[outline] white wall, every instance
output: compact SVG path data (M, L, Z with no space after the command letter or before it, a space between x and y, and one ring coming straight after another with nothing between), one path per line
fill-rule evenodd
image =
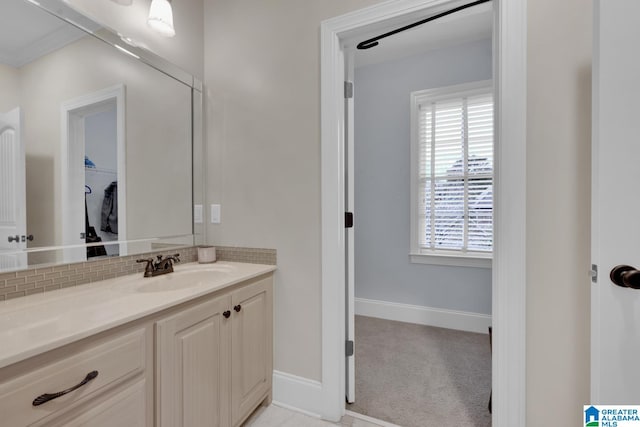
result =
M355 227L355 297L491 315L491 269L413 264L409 262L410 222L410 93L414 91L492 79L492 40L484 40L429 52L408 58L356 68L355 73Z
M62 243L60 109L63 102L119 84L124 84L126 92L126 111L127 211L128 239L167 235L191 234L191 92L188 87L124 54L97 39L88 36L20 68L21 105L24 115L24 138L26 151L27 215L28 232L35 235L34 246L58 245ZM151 212L163 212L165 215L152 215Z
M204 79L204 4L206 0L181 0L172 2L172 6L176 35L172 39L160 35L151 29L146 23L151 0L135 0L131 6L123 6L109 0L67 0L71 5L80 11L121 34L132 38L140 45L163 57L201 80ZM194 175L193 190L195 203L203 203L204 169L206 169L204 156L195 156L194 161ZM202 117L198 117L200 125L194 129L196 139L194 149L196 153L203 153L203 147L196 138L204 139L205 123ZM196 235L196 242L203 242L203 231L208 224L196 224L194 228ZM129 250L134 251L143 251L147 248L129 244ZM180 172L172 168L171 173L175 174Z
M590 198L592 2L577 0L556 1L550 0L528 1L527 182L527 415L528 427L551 425L582 425L582 405L589 402L590 350L589 328L590 284L588 273L590 266Z
M320 260L319 25L322 20L373 4L378 1L350 0L254 2L247 0L205 0L205 81L209 86L208 103L209 199L222 203L224 223L209 230L210 243L277 247L279 268L276 277L275 314L275 369L317 380L320 376ZM585 280L589 266L589 185L591 28L590 2L539 0L528 2L528 178L527 267L527 426L576 425L589 393L589 285Z
M19 106L19 71L12 67L4 64L0 64L0 113L5 113Z
M203 0L182 0L172 2L174 18L175 37L169 39L159 34L146 25L151 0L135 0L131 6L123 6L108 0L71 0L67 2L86 15L91 17L95 17L97 21L136 41L139 45L146 48L167 59L185 70L201 79L204 73L203 54Z
M320 379L320 238L319 89L319 25L322 20L379 2L375 0L346 0L257 2L248 0L205 0L205 79L210 88L208 96L209 199L223 203L223 224L210 230L209 241L220 244L277 247L280 268L276 275L275 321L275 368L311 379ZM590 132L591 2L539 0L528 2L528 100L527 345L527 426L578 425L582 404L589 400L589 285L584 283L589 266ZM194 18L183 40L177 24L179 47L169 51L169 58L195 73L202 50L198 47L200 19ZM119 30L130 9L113 4L103 15ZM200 7L187 0L173 3L176 14L199 17ZM88 8L113 3L108 1L72 0ZM156 51L162 55L162 41ZM177 5L188 5L188 12Z
M208 182L209 203L222 203L222 224L209 227L208 242L213 244L276 248L278 252L278 269L275 277L274 369L315 380L321 379L320 192L320 115L319 25L322 20L376 3L372 0L334 0L312 1L287 0L258 2L249 0L207 0L205 4L205 82L207 86Z
M121 34L131 36L139 43L198 77L203 77L203 0L183 0L173 3L174 20L177 33L175 38L169 39L155 33L145 24L150 0L136 0L132 6L121 6L111 1L69 0L71 5ZM59 162L58 143L49 143L51 138L59 138L59 131L45 126L50 132L42 130L42 138L36 138L41 146L28 158L27 177L28 193L33 206L47 206L47 210L28 209L29 234L34 234L40 243L51 244L59 238L56 234L60 228L55 225L59 219L48 206L55 206L58 210L60 199L59 186L53 176L58 173ZM190 188L191 174L176 162L166 165L155 165L180 188L158 186L153 183L145 184L138 194L149 194L162 205L158 209L163 210L170 206L181 207L190 218L191 204L180 203L166 194L185 193L183 182L188 182ZM20 104L18 90L20 77L17 70L0 65L0 109L8 110ZM149 104L165 109L169 102L182 102L181 95L174 98L170 95L157 93L157 101L145 96L138 98L133 108L147 108ZM148 206L144 212L134 215L134 222L129 229L147 233L149 227L157 229L156 216L148 216ZM131 140L155 139L156 134L163 135L164 130L149 125L151 132L139 131L129 136ZM151 160L155 151L146 149L142 144L130 144L137 149L132 154ZM50 253L43 256L30 256L30 263L50 262ZM151 179L153 172L143 166L131 171ZM69 75L80 73L79 79L83 80L90 74L77 67ZM100 68L102 63L87 61L88 67L97 66L101 71L109 69L110 63ZM156 147L159 152L176 147ZM154 87L153 79L141 79ZM46 86L48 79L43 79L41 74L39 81ZM183 150L176 155L191 156ZM59 119L59 111L55 110L55 118ZM184 107L186 115L191 107ZM28 120L37 121L26 118L24 124L29 125ZM138 196L133 190L129 195ZM41 176L51 177L43 180Z

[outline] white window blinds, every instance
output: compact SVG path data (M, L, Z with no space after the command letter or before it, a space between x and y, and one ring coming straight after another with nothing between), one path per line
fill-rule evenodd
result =
M490 88L481 94L476 90L469 94L457 94L442 98L419 97L417 102L418 176L417 215L418 247L420 251L444 250L464 252L491 252L493 239L493 101Z

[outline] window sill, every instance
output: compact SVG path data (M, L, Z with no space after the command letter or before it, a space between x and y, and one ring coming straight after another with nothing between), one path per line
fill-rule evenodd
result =
M477 254L456 255L440 253L420 254L422 253L410 253L410 262L412 263L449 266L472 267L479 268L492 268L492 254L483 255Z

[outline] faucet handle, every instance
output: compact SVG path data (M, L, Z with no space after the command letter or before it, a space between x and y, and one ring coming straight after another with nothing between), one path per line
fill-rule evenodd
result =
M139 259L135 261L139 263L146 262L145 269L144 277L149 277L153 275L154 267L153 258L148 258L146 259Z
M175 260L175 262L180 262L180 257L179 259L180 254L178 253L176 254L174 254L173 257Z

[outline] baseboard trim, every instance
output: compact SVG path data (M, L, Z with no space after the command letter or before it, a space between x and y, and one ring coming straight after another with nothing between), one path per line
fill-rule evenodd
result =
M381 427L401 427L401 426L382 420L365 415L354 412L350 410L346 410L345 415L371 423Z
M480 333L488 333L488 327L491 326L491 315L443 309L383 301L360 298L355 298L355 314L360 315L385 319L465 331Z
M322 399L322 384L316 381L279 371L273 370L273 395L272 402L277 406L296 411L315 418L320 418L323 410L321 405Z

